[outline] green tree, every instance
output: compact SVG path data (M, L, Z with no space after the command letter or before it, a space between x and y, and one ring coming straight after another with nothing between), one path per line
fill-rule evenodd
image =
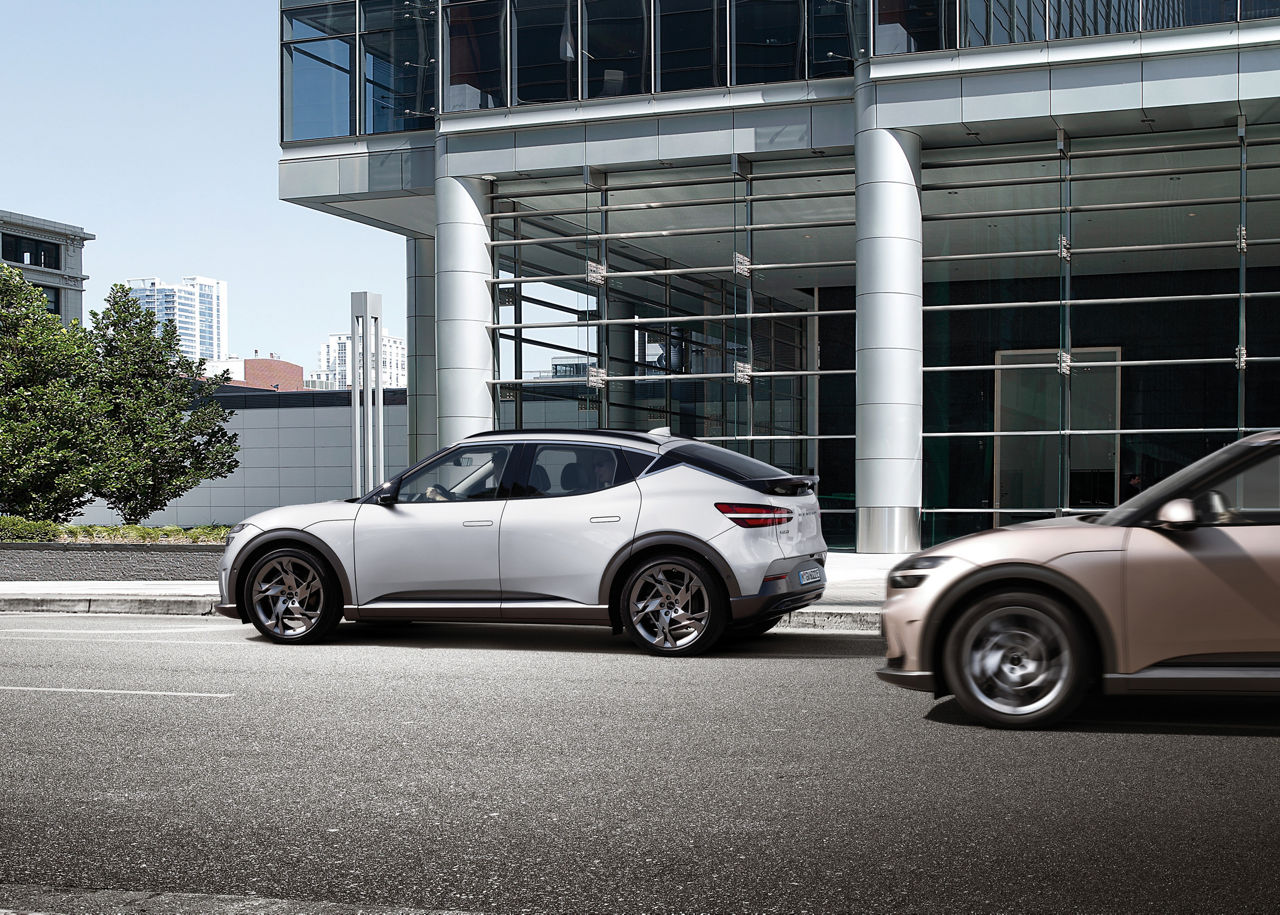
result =
M136 524L204 481L227 476L237 468L237 436L224 427L231 414L211 397L218 387L229 379L228 372L205 380L205 359L192 360L181 353L178 333L172 321L160 322L154 313L142 307L124 285L113 285L102 313L93 312L92 340L98 357L97 382L108 408L100 469L93 492L121 515L125 524Z
M44 292L25 281L20 270L0 264L0 514L18 515L35 521L69 521L89 499L101 445L101 421L105 408L93 383L94 352L87 334L80 325L64 326L60 318L49 312Z

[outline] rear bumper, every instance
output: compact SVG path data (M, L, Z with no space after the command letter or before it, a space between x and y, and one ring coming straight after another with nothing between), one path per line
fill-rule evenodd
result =
M818 601L824 594L826 579L824 567L811 556L784 560L771 566L758 594L731 599L731 626L745 626L756 622L779 617ZM801 582L802 577L809 580Z

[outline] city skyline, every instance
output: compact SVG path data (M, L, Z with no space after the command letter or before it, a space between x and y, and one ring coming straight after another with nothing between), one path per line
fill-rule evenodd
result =
M96 237L84 247L84 317L103 309L110 286L140 276L181 277L194 270L226 280L232 292L228 346L230 352L273 351L296 363L313 365L315 340L310 328L346 324L351 291L381 292L388 328L404 335L405 241L389 232L329 218L279 201L278 7L242 0L230 0L214 8L177 6L156 17L153 4L129 0L114 5L75 4L75 14L59 19L60 67L48 66L48 16L32 4L5 10L11 74L38 73L43 97L77 99L72 115L43 121L38 131L11 131L12 141L0 147L0 173L8 178L0 194L0 208L81 227ZM199 142L169 142L181 122L183 133L200 124ZM121 47L147 47L146 55L119 54ZM177 35L198 35L197 42L175 41Z

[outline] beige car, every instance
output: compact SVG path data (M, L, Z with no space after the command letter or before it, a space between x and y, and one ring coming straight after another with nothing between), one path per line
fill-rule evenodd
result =
M876 675L889 683L942 695L953 694L966 711L988 724L1013 728L1045 725L1069 713L1089 690L1098 686L1107 694L1280 694L1280 431L1244 438L1195 463L1108 512L1020 524L956 539L912 556L891 571L882 616L888 663Z

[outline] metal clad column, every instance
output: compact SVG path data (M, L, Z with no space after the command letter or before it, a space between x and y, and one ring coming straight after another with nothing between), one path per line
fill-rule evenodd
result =
M436 324L435 291L435 238L409 238L407 242L407 291L408 381L407 394L409 465L413 464L437 451Z
M869 553L898 553L918 551L922 481L922 228L920 186L920 138L906 131L869 127L856 133L856 309L857 429L856 452L857 550Z
M494 352L488 325L493 319L492 297L487 281L492 275L492 263L488 245L489 233L486 221L488 182L472 178L438 177L434 183L437 203L436 266L436 310L438 445L444 448L474 433L494 428L493 398L489 383L494 377Z

